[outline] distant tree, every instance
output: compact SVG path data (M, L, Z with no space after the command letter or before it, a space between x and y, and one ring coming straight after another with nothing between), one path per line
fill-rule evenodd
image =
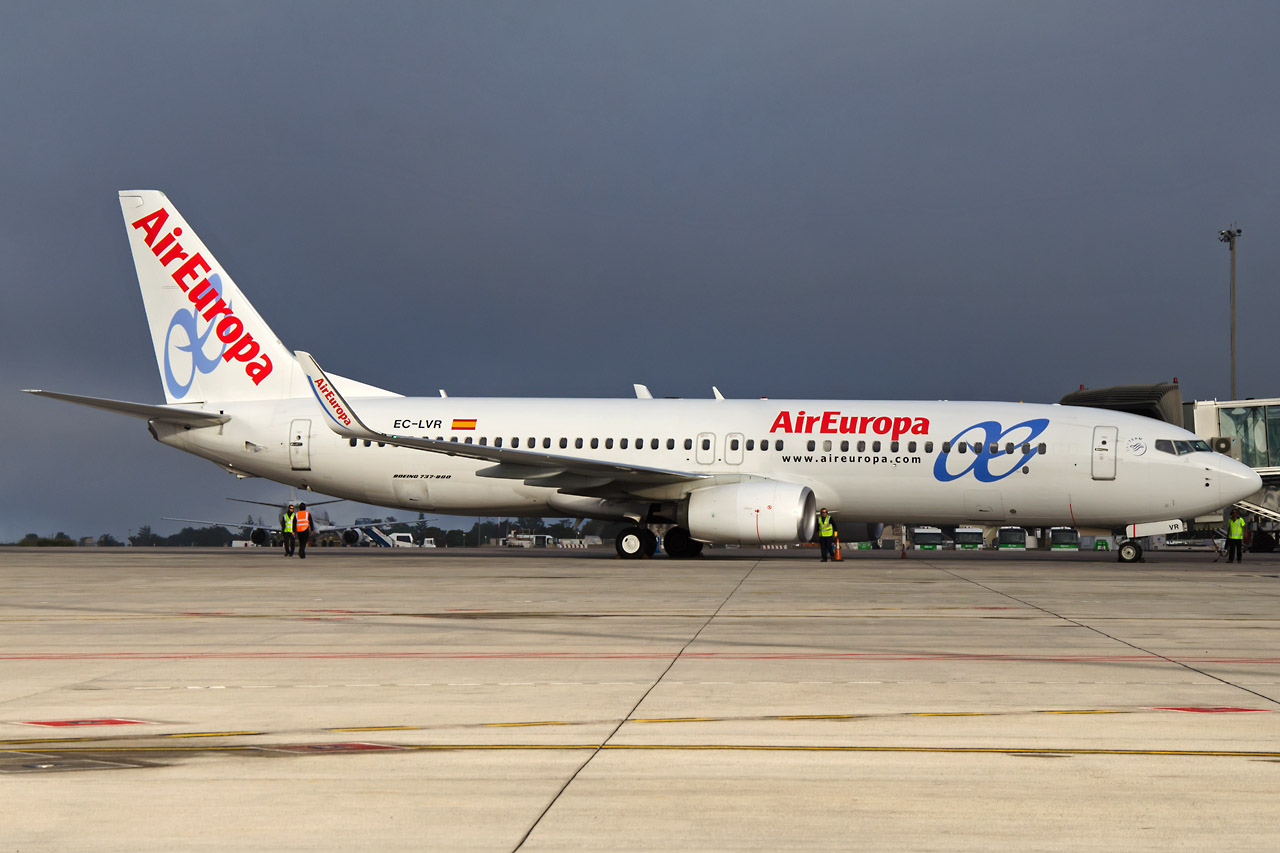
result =
M222 526L216 525L204 528L197 528L187 527L165 539L164 544L177 547L224 547L232 541L231 533Z
M105 533L98 537L97 543L99 547L120 547L123 543L119 542L111 533Z
M40 538L37 533L29 533L20 540L18 544L22 546L35 546Z
M155 534L148 524L139 527L137 533L128 537L128 541L135 547L152 547L164 543L163 538Z

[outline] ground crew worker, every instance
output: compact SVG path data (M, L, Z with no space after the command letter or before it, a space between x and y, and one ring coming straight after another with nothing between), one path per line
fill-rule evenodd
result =
M300 503L294 518L294 529L298 542L298 557L305 560L305 552L312 530L312 523L311 516L304 503Z
M827 562L829 557L834 557L835 528L831 517L828 513L827 508L823 507L820 511L817 518L817 531L819 539L821 558L821 562Z
M282 529L284 544L284 555L287 557L292 556L294 552L294 542L295 510L293 504L289 504L284 513L282 523Z
M1243 545L1245 522L1240 516L1239 510L1233 509L1228 526L1227 551L1227 563L1238 562L1243 562Z

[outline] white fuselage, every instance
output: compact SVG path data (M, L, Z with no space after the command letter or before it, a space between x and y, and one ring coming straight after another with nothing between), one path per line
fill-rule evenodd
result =
M388 435L451 440L707 475L703 480L651 487L635 493L640 500L679 501L692 490L719 483L764 479L811 487L818 502L850 521L905 521L941 524L1004 523L1032 526L1118 527L1137 522L1193 518L1239 500L1257 489L1257 474L1235 460L1207 451L1177 454L1156 450L1156 441L1196 441L1194 434L1160 421L1112 411L1051 405L986 402L441 398L351 398L366 425ZM421 450L347 440L326 428L324 413L310 397L215 405L232 419L221 426L190 428L156 423L152 427L161 442L209 459L234 471L376 505L460 515L595 515L577 508L554 487L479 474L494 463Z

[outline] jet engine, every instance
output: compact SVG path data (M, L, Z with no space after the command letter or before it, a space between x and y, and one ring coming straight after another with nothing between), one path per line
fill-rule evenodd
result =
M769 480L758 480L693 490L680 508L680 523L695 540L727 544L788 544L811 539L814 533L816 508L814 493L809 487Z
M359 534L354 529L347 529L342 534L342 538L345 544L349 546L354 546L359 542L360 538Z
M250 540L254 545L261 546L265 545L268 540L267 532L261 528L255 528L250 535Z

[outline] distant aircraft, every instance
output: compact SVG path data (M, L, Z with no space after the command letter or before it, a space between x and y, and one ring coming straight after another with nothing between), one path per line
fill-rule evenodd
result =
M314 512L314 507L346 500L340 499L316 501L296 498L296 492L293 498L283 503L276 503L236 498L226 498L232 501L270 507L277 511L274 525L257 524L247 521L236 522L169 517L164 516L164 520L226 527L233 530L252 529L249 538L254 544L264 545L273 537L283 533L284 514L288 506L298 507L300 503L305 503L313 515L313 528L316 534L339 531L345 543L353 546L360 541L362 531L366 532L388 526L384 524L368 524L334 525L329 518Z
M464 515L550 516L631 521L614 543L621 558L651 555L658 544L650 525L671 524L662 543L672 557L694 556L704 543L781 544L811 539L817 506L837 511L842 523L896 520L944 525L969 524L1102 528L1130 538L1165 530L1256 493L1262 483L1255 471L1212 450L1194 434L1160 421L1108 410L1019 403L788 400L707 400L597 399L412 398L322 371L312 356L285 347L168 199L156 190L130 190L119 194L167 403L154 405L40 391L34 393L141 418L158 441L206 458L229 471L386 507ZM1138 543L1129 539L1119 548L1122 561L1140 559ZM329 345L339 352L355 344L343 339Z

